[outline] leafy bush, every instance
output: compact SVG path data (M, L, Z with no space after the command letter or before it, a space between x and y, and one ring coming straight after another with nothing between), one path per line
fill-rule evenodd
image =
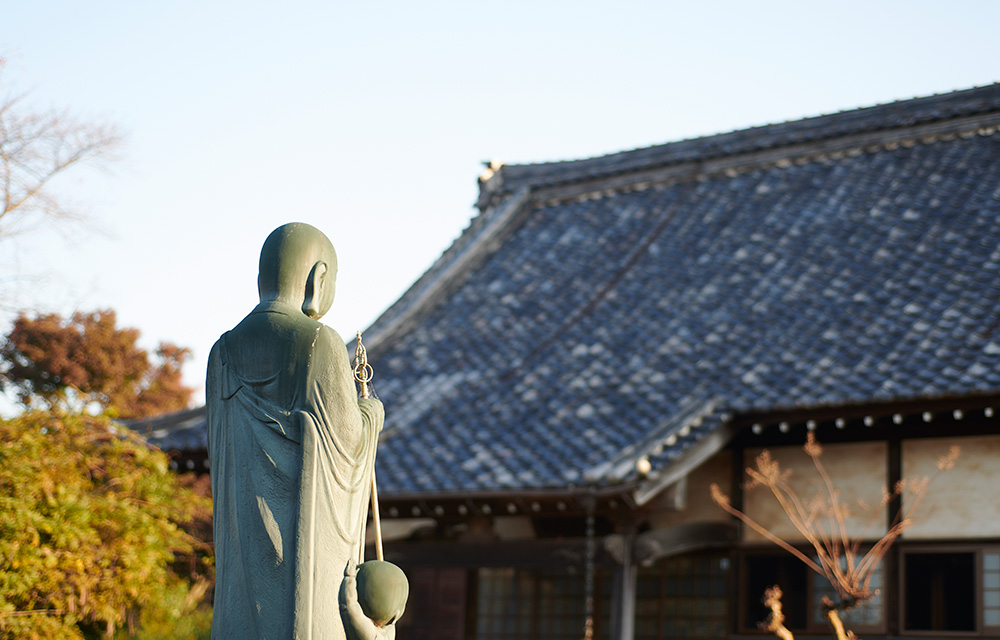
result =
M48 639L112 637L117 629L131 634L163 628L163 638L199 637L205 627L174 633L196 621L211 617L202 601L211 581L211 550L189 533L190 523L211 517L210 501L170 471L167 455L149 447L125 427L116 427L108 418L33 411L0 424L0 638L44 638ZM178 572L174 564L182 554L195 559L192 570Z

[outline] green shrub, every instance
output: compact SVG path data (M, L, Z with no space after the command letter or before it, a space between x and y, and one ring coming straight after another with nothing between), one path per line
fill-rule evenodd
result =
M207 519L211 503L170 470L167 455L149 447L133 433L103 417L33 411L0 423L0 638L41 638L50 639L112 637L116 630L141 637L198 638L199 631L191 625L210 617L202 601L211 581L211 554L207 546L188 533L191 522ZM174 567L179 556L195 557L194 570L180 576ZM167 632L172 626L182 633Z

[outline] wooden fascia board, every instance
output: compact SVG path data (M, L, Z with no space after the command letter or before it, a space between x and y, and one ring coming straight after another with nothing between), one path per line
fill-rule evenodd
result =
M635 507L631 495L635 484L595 489L584 487L555 490L464 491L424 493L396 493L380 495L380 510L383 516L393 518L429 517L434 518L463 518L480 515L487 516L533 516L552 515L569 516L585 514L591 507L596 512L630 511Z
M385 560L404 567L464 567L468 568L509 567L583 566L586 561L586 537L578 538L538 539L474 542L450 541L393 542L385 545ZM596 561L599 565L613 566L613 562L603 550L598 550Z
M891 400L880 402L824 405L820 406L779 408L764 411L739 413L734 416L732 421L737 429L758 425L792 424L830 422L838 419L847 420L862 420L867 417L881 418L898 415L904 416L926 413L935 414L960 410L970 411L994 408L1000 413L1000 394L993 392L985 392L960 395L953 395Z

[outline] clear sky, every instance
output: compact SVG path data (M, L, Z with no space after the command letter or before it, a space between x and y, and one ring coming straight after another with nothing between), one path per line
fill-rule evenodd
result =
M573 159L1000 81L1000 1L674 2L507 1L502 2L170 1L0 0L0 55L7 60L0 83L41 108L67 107L81 117L115 122L130 136L111 174L85 173L59 184L63 197L81 203L91 223L59 230L42 228L0 242L0 293L6 306L64 313L114 307L122 324L141 329L147 348L165 339L194 349L195 359L185 370L187 382L200 388L208 352L216 337L237 323L256 303L256 264L260 245L271 230L288 220L310 222L330 235L341 259L337 301L325 321L347 338L373 321L446 249L473 217L481 161L497 159L510 163ZM4 333L13 317L0 315Z

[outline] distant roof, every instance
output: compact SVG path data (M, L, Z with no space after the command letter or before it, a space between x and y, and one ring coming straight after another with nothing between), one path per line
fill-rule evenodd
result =
M481 183L480 213L449 250L364 334L377 390L386 406L387 420L378 460L380 494L397 495L539 491L633 482L637 458L649 456L656 472L722 445L726 426L735 414L996 392L1000 381L1000 84L569 162L502 166Z
M128 421L129 426L139 433L149 442L165 450L190 451L207 450L206 410L205 406L165 415Z

